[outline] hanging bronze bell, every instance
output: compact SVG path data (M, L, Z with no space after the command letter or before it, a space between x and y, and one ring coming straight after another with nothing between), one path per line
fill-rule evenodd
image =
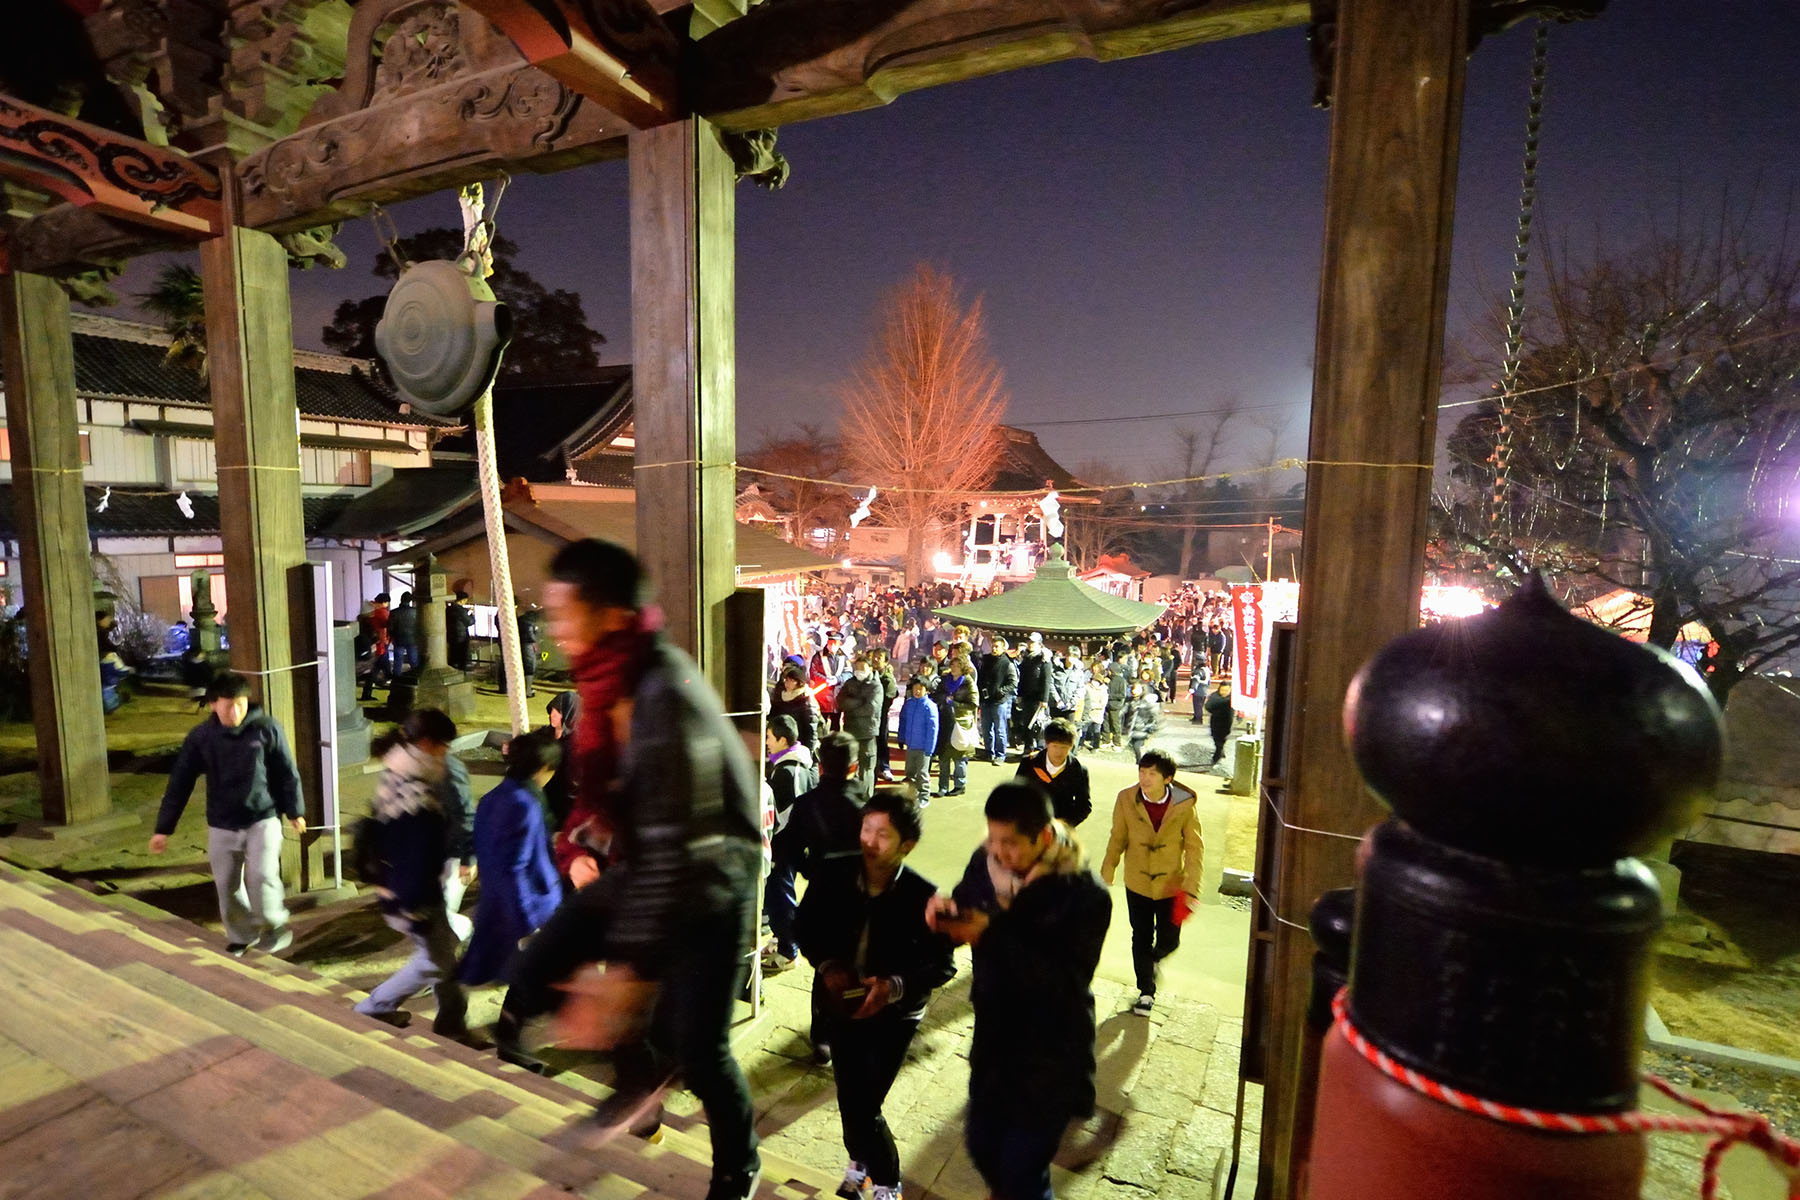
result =
M393 289L375 331L376 346L402 396L415 408L439 417L457 415L492 384L513 330L508 306L497 300L488 284L449 261L435 260L408 265Z

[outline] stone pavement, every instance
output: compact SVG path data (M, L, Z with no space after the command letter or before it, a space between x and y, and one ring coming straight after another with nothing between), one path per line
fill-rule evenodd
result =
M1104 979L1096 983L1098 1110L1091 1120L1071 1128L1054 1171L1057 1196L1070 1200L1213 1197L1231 1146L1241 1019L1210 1005L1170 994L1148 1019L1127 1012L1136 990ZM906 1194L914 1199L979 1200L987 1191L962 1147L972 1023L967 952L958 952L959 976L936 995L886 1106L886 1115L901 1148ZM807 1036L811 971L802 965L770 978L765 987L765 1013L739 1045L755 1098L759 1132L773 1151L799 1162L832 1168L845 1161L830 1069L812 1064ZM1255 1132L1260 1126L1260 1089L1252 1087L1246 1103L1243 1181L1254 1181Z

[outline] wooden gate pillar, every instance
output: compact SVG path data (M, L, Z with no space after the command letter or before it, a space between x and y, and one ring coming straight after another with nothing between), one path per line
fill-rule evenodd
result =
M725 601L735 590L735 247L734 170L713 124L694 117L629 135L636 479L637 553L656 589L670 639L694 655L717 692L724 694Z
M301 774L308 824L321 822L315 665L295 654L295 638L309 636L311 613L293 611L289 579L306 560L286 251L268 234L229 225L224 234L201 244L210 388L214 415L221 525L229 605L226 618L232 668L250 676L253 693L289 736ZM310 664L295 671L296 660Z
M83 480L68 298L52 279L17 272L0 276L0 358L4 359L6 407L20 553L37 766L44 820L71 825L106 816L111 807L94 612L93 579Z
M1269 1052L1257 1194L1260 1200L1285 1200L1294 1195L1295 1105L1311 1100L1298 1069L1313 947L1304 923L1321 892L1352 883L1355 839L1380 819L1381 810L1363 786L1345 746L1341 720L1346 689L1359 666L1392 638L1417 627L1439 399L1443 325L1469 21L1468 0L1342 0L1338 10L1335 79L1301 575L1295 724L1292 736L1288 827L1280 839Z

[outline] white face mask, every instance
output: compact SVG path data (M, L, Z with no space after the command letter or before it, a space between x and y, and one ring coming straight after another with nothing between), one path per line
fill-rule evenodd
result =
M854 669L854 675L859 680L867 680L871 674L871 669L866 666L859 666Z

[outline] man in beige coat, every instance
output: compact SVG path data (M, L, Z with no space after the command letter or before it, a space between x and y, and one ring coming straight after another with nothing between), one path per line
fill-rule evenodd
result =
M1179 945L1179 902L1186 911L1197 906L1202 872L1203 844L1195 791L1175 782L1176 763L1165 751L1149 750L1139 760L1139 784L1117 793L1111 831L1101 869L1102 878L1109 888L1122 858L1132 936L1133 961L1139 996L1131 1011L1147 1017L1154 1006L1157 964Z

